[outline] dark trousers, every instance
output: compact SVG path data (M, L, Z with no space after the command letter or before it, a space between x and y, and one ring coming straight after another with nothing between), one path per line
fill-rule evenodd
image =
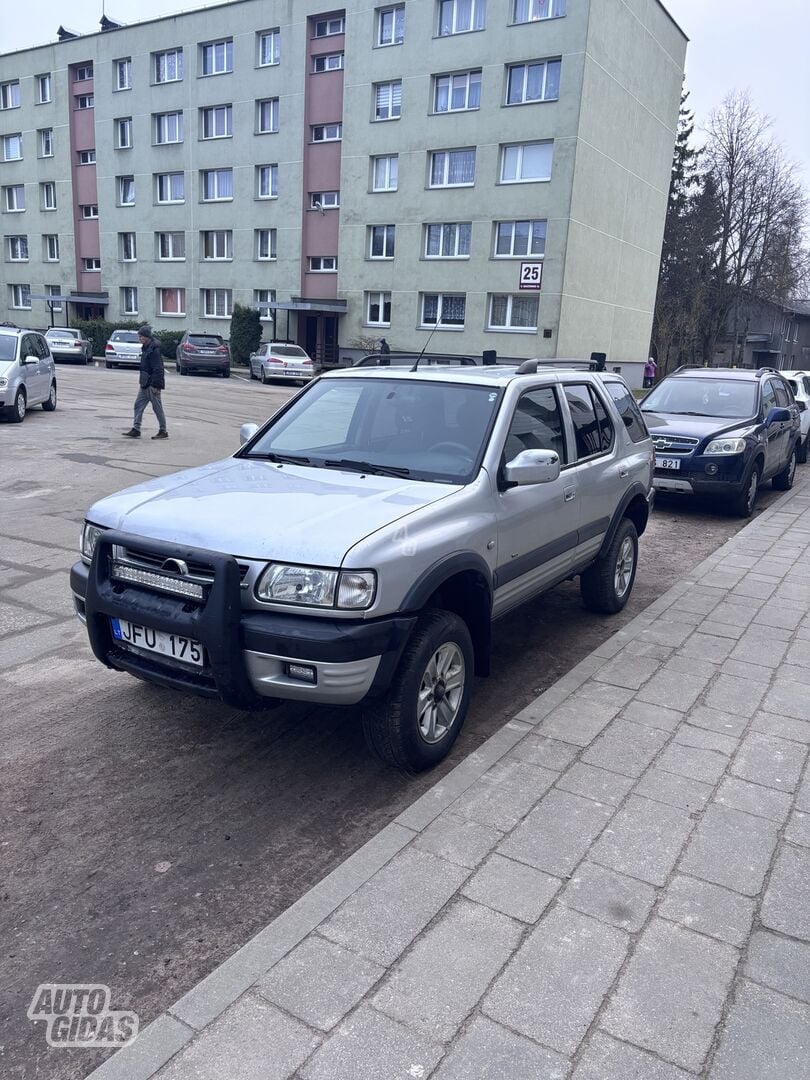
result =
M147 405L151 405L159 423L159 430L163 431L167 430L165 414L162 405L160 390L149 387L141 387L135 401L133 427L140 430L144 412Z

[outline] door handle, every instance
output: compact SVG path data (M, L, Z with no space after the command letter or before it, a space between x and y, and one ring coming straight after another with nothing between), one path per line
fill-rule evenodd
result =
M569 502L574 500L576 496L576 488L564 488L564 501Z

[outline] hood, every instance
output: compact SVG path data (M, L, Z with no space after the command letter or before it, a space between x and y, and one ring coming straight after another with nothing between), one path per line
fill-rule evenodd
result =
M457 486L325 469L230 458L205 466L155 479L109 496L93 505L86 516L94 523L138 535L231 554L248 559L285 561L339 566L348 550L367 535L459 490Z
M714 435L719 435L754 426L757 422L755 418L737 418L702 416L695 416L650 412L641 410L651 435L680 435L700 439Z
M0 376L6 375L10 369L17 361L9 360L11 361L0 360Z

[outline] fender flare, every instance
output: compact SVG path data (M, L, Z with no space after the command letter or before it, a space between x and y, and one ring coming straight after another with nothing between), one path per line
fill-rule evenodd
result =
M644 527L638 531L640 536L646 527L650 504L647 489L639 482L634 482L624 494L612 517L598 554L596 558L601 558L608 549L610 545L630 503L638 496L642 497L647 508L647 517L645 517Z

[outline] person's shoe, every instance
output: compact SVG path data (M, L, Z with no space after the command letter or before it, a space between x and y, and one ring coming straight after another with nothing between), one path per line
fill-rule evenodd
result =
M140 430L133 427L129 430L123 433L122 433L124 437L137 438L141 436Z
M152 436L152 439L168 439L168 432L164 430L160 430L156 435Z

